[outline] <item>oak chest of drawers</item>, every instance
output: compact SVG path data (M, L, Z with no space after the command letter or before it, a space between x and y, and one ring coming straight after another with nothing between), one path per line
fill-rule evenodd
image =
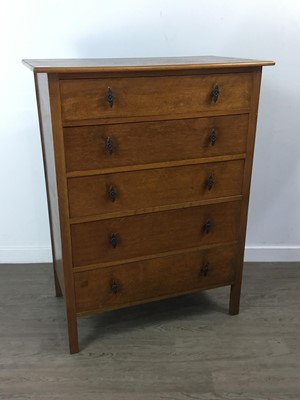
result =
M56 294L65 298L68 325L70 353L78 352L77 317L131 305L226 285L231 285L229 312L237 315L239 307L249 192L262 67L274 62L211 57L188 57L163 59L27 60L23 62L34 71L44 160L50 220Z

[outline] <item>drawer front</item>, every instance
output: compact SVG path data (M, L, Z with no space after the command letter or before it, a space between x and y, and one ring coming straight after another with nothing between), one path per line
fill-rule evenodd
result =
M139 165L170 161L175 161L244 153L246 149L246 143L248 128L248 114L243 115L188 119L153 122L147 122L80 127L64 128L64 135L66 166L68 172L74 171L100 169L124 166Z
M251 95L252 73L232 73L230 74L212 74L185 76L145 77L61 80L60 85L62 112L62 117L65 122L70 121L104 118L137 117L168 115L176 115L185 113L214 112L229 112L249 108ZM212 93L217 84L219 91L219 95L214 97Z
M216 248L202 251L198 251L137 262L129 264L97 269L74 274L76 305L77 313L83 313L95 310L102 310L129 305L135 302L143 301L165 296L176 295L181 293L194 291L198 289L205 289L216 286L229 284L234 281L237 250L235 246L221 246Z
M193 248L208 244L237 240L239 233L239 224L241 205L239 200L226 203L180 209L97 221L71 225L71 236L74 267L123 260L188 248Z
M221 162L186 166L130 172L109 174L88 177L72 178L68 179L68 186L70 213L71 217L89 216L149 208L160 206L186 203L229 196L240 195L242 191L242 186L244 166L244 159L235 161Z

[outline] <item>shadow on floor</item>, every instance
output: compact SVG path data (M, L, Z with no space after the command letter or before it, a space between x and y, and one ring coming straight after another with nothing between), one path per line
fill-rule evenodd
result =
M209 294L202 292L177 297L129 307L87 317L83 317L78 320L81 340L81 347L85 348L95 341L111 336L120 331L124 333L138 329L142 329L151 326L155 326L178 320L191 319L200 315L205 315L215 313L219 313L228 314L228 295L229 287L217 289L220 293L226 294L222 303L223 296L218 297L218 301L214 301Z

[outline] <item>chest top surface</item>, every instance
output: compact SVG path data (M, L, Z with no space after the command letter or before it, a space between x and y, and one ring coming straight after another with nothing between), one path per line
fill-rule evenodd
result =
M273 65L276 64L272 61L258 60L212 56L189 56L185 57L165 57L143 58L101 58L79 59L26 59L22 61L25 65L36 73L71 73L104 72L109 70L118 71L141 71L154 70L161 71L184 70L202 70L214 68L235 68L258 67Z

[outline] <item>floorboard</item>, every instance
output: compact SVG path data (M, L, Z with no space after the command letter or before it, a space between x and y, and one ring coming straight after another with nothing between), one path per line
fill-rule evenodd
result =
M0 265L0 399L7 400L154 400L159 399L186 400L191 399L214 400L285 400L300 399L300 263L247 263L245 267L240 314L236 316L228 316L229 287L115 311L79 320L80 353L70 357L68 350L63 300L55 297L51 264Z

